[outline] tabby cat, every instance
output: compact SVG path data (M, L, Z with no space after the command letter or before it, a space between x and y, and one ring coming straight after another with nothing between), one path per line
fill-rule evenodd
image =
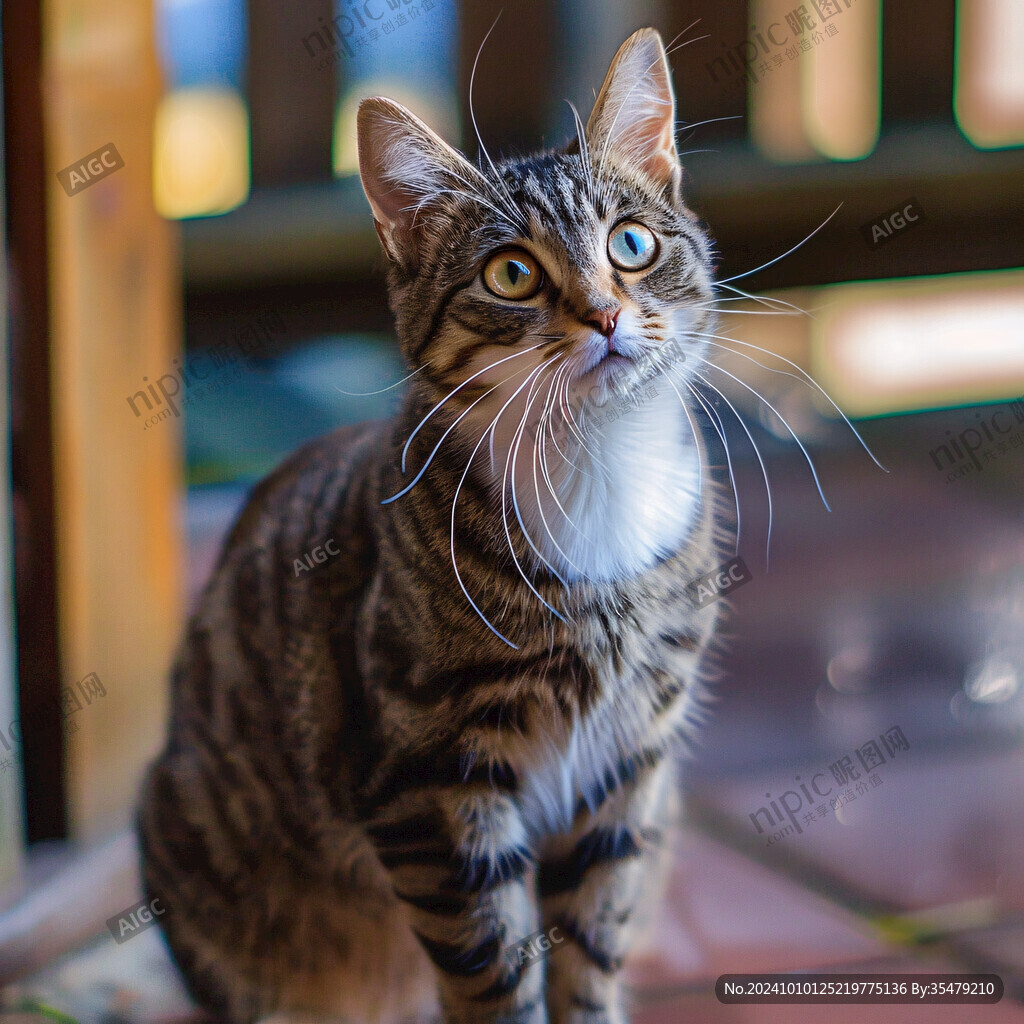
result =
M381 97L363 101L358 114L359 169L389 266L391 303L404 356L415 373L396 418L342 429L304 448L258 486L235 527L190 624L175 668L169 740L146 780L138 821L148 899L159 899L165 936L195 998L221 1020L268 1021L625 1022L620 973L642 907L653 899L674 797L673 747L693 716L718 606L695 610L686 585L727 558L731 521L684 387L703 359L713 316L710 242L682 199L670 72L660 35L648 28L629 37L614 59L586 127L563 150L475 167L402 106ZM553 949L546 961L524 961L519 940L544 931ZM653 394L622 404L654 366L660 374ZM310 551L332 552L316 573L296 570ZM625 410L598 418L596 396L615 396Z

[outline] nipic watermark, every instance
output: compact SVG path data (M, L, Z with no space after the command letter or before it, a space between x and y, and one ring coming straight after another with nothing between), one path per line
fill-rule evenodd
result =
M718 84L720 71L726 79L738 84L745 79L755 84L774 69L780 68L813 48L807 37L808 33L815 47L838 33L837 25L830 20L849 9L854 0L812 0L809 4L800 4L785 15L785 25L780 21L773 22L762 29L754 23L747 38L733 46L722 44L726 52L705 65L712 81ZM738 77L732 78L734 72L738 72Z
M958 434L947 429L947 441L928 453L937 471L949 470L946 479L947 483L982 470L985 464L995 461L1015 449L1024 449L1024 429L1019 428L1024 422L1024 396L1020 396L1006 407L975 414L976 425L968 427Z
M439 0L348 0L345 10L329 21L320 16L318 28L300 40L309 57L321 57L317 70L327 70L344 55L349 58L354 56L357 48L366 48L434 9Z
M186 408L238 380L245 368L251 369L257 365L256 360L266 355L275 335L287 333L286 325L277 311L269 310L260 313L234 334L230 340L189 354L183 363L176 359L174 369L151 382L147 375L142 378L144 387L125 399L136 419L144 417L144 429L172 416L180 418L181 412L175 398Z
M794 786L773 799L771 791L766 793L767 803L748 816L758 836L768 834L767 847L804 830L826 816L881 785L883 781L875 770L888 760L892 761L899 751L910 751L909 743L901 727L895 726L856 748L853 753L839 758L824 770L815 773L805 780L797 774L794 779Z
M104 685L96 673L90 673L75 683L75 688L65 686L54 701L55 709L61 720L67 723L64 727L64 732L69 735L77 731L77 723L68 720L73 713L83 708L83 699L86 706L107 693ZM25 724L44 733L48 731L59 732L52 714L46 714L44 708L39 708L10 723L7 738L0 729L0 770L6 771L13 767ZM11 741L15 745L12 753Z

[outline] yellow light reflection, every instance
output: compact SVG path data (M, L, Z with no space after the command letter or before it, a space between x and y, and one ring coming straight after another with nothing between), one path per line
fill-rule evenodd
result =
M881 0L859 0L850 8L845 0L822 0L820 13L812 4L797 8L788 0L750 0L751 22L749 38L758 52L750 66L757 80L749 85L751 135L759 149L772 160L782 163L804 162L818 154L837 160L861 159L873 151L880 127L880 58Z
M804 162L815 157L815 150L808 139L802 115L800 56L793 56L792 32L786 18L787 13L792 13L794 5L788 0L751 0L751 38L762 52L751 64L751 69L758 79L747 87L751 136L757 147L765 156L779 163ZM772 69L764 73L759 70L766 57ZM781 62L772 59L777 55L781 57ZM759 38L764 41L764 46L757 43Z
M881 21L880 0L858 0L856 6L829 20L824 27L832 26L836 33L806 54L806 72L802 77L802 96L803 118L808 138L818 152L835 160L853 160L865 158L875 147L880 129Z
M222 214L244 203L248 197L250 185L249 126L247 109L242 98L235 90L222 88L188 88L174 91L163 98L158 109L154 131L154 203L160 215L171 219Z
M356 116L359 104L365 98L373 96L386 96L400 103L416 115L449 144L458 145L460 136L458 118L454 103L411 90L408 83L398 79L375 79L362 81L345 95L338 108L333 138L333 167L336 177L358 173L358 152L356 136Z
M869 416L998 400L1024 393L1024 271L1015 270L831 286L821 291L829 293L812 326L812 373L848 415Z
M1020 57L1024 43L1024 4L1019 0L959 0L957 11L955 113L961 131L979 149L1024 145L1024 60Z

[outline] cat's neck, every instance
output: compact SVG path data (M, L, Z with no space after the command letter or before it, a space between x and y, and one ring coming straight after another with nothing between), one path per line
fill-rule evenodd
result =
M582 439L563 427L545 441L546 473L530 435L522 440L515 464L515 505L511 500L511 487L505 487L507 520L511 530L525 532L529 537L534 570L552 571L569 583L584 579L599 583L636 576L682 547L696 519L699 502L699 457L689 422L677 395L663 379L654 384L653 396L638 394L636 404L610 403L582 420ZM484 471L497 492L501 477L512 475L505 459L497 458L493 466L484 458Z

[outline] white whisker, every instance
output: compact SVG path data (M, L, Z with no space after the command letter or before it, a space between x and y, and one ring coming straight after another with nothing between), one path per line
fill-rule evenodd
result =
M543 476L548 490L565 520L583 537L588 540L562 505L551 480L547 465L544 441L550 417L552 393L558 381L557 372L549 387L540 421L540 428L534 437L534 452L532 462L532 472L539 513L546 532L558 552L572 568L585 578L589 578L586 573L578 567L560 546L551 531L544 513L537 474L537 466L540 461Z
M569 373L571 369L566 363L560 369L561 379L558 390L557 399L557 409L571 436L576 437L573 425L565 414L568 409L568 389L571 383ZM552 430L551 437L553 446L563 460L568 465L575 471L591 479L596 479L593 475L569 458L567 454L563 452L556 439Z
M410 446L419 431L432 416L449 400L460 390L473 380L494 367L528 352L533 351L541 346L536 345L529 348L518 351L491 364L478 371L462 382L426 414L410 435L403 448L401 460L401 469L404 475L406 468L406 457Z
M425 473L448 436L471 411L477 405L503 384L516 376L524 370L517 370L491 387L471 403L467 407L447 428L415 477L408 485L391 497L382 501L381 504L389 504L413 489Z
M777 353L757 345L727 336L715 334L711 336L729 341L744 347L748 347L780 360L797 370L801 377L765 365L757 360L752 360L767 370L793 377L814 388L825 398L841 417L869 456L879 468L888 473L888 471L875 456L847 416L827 392L811 375L796 363ZM727 346L716 345L740 357L745 354L729 350ZM753 359L748 356L744 358Z
M823 228L838 212L844 203L840 203L832 213L808 235L798 243L781 255L754 269L717 282L722 287L730 282L750 276L777 263L801 247Z
M741 514L738 491L727 435L722 421L713 403L705 399L690 381L684 379L683 383L698 401L712 420L712 424L722 441L726 457L729 476L734 495L734 502L736 514L736 525L735 552L738 556L741 536Z
M564 412L568 412L568 420L570 427L583 449L589 457L592 465L603 471L606 480L610 472L608 468L587 445L582 423L578 423L572 409L568 394L569 381L567 381L564 393L565 399L562 407ZM581 420L585 416L587 407L585 401L581 404L580 411Z
M488 628L500 639L515 650L520 649L495 628L472 599L458 570L455 549L455 522L457 501L475 456L488 433L493 432L501 416L523 388L529 384L532 377L548 364L542 363L532 371L526 379L501 407L488 428L485 428L471 453L455 491L453 499L450 532L450 552L454 571L461 590L473 609ZM518 561L513 550L513 557L518 568ZM538 593L538 598L550 608ZM527 578L526 583L536 592ZM504 481L502 482L502 492L504 495ZM559 614L555 609L551 609L554 614ZM511 537L509 541L511 547Z
M532 384L523 415L513 435L506 461L502 490L502 509L506 535L513 558L520 572L527 584L541 602L564 621L564 617L555 611L544 599L525 575L515 554L507 519L506 498L504 483L507 478L513 508L524 539L540 560L564 586L568 586L566 581L543 555L534 542L523 519L516 494L516 461L527 419L533 402L536 398ZM544 368L561 358L559 354L540 366Z
M487 160L495 179L493 186L508 203L513 221L520 229L526 232L528 228L522 216L521 211L517 208L482 139L477 123L473 101L473 92L478 65L484 47L497 24L502 12L500 10L480 45L476 55L471 73L468 91L468 106L475 135L481 150Z
M798 314L808 316L813 319L813 314L794 304L774 296L759 295L751 293L722 282L714 282L714 288L722 287L736 294L736 298L720 298L716 301L738 301L745 299L753 301L763 305L769 306L773 304L787 308Z
M428 366L430 362L429 360L408 375L395 383L382 389L376 391L356 393L346 391L335 385L335 389L341 393L351 397L365 397L379 395L398 387L405 383Z
M565 100L572 112L576 129L577 137L580 148L581 161L587 176L587 193L589 201L594 205L596 198L596 185L590 160L589 147L586 137L585 130L581 117L575 105L571 101Z
M767 471L763 458L750 431L742 417L727 396L710 381L695 370L693 375L723 399L730 409L746 434L750 442L761 469L766 488L768 511L768 522L766 542L766 571L769 565L770 555L770 544L773 522L773 503Z
M810 388L814 380L809 381L791 372L777 368L768 366L751 356L747 355L711 339L719 339L729 341L736 341L736 339L715 333L711 333L703 335L695 335L712 347L751 362L769 372L789 377Z
M714 363L699 356L696 356L700 361L726 375L757 397L762 403L774 413L783 424L796 442L804 456L816 484L819 495L826 509L832 511L826 499L815 467L812 460L803 443L784 417L778 411L773 404L755 389L738 377Z
M669 375L665 373L665 378L676 395L691 427L697 459L698 500L702 497L704 477L703 462L701 451L701 442L696 425L693 419L689 408Z

